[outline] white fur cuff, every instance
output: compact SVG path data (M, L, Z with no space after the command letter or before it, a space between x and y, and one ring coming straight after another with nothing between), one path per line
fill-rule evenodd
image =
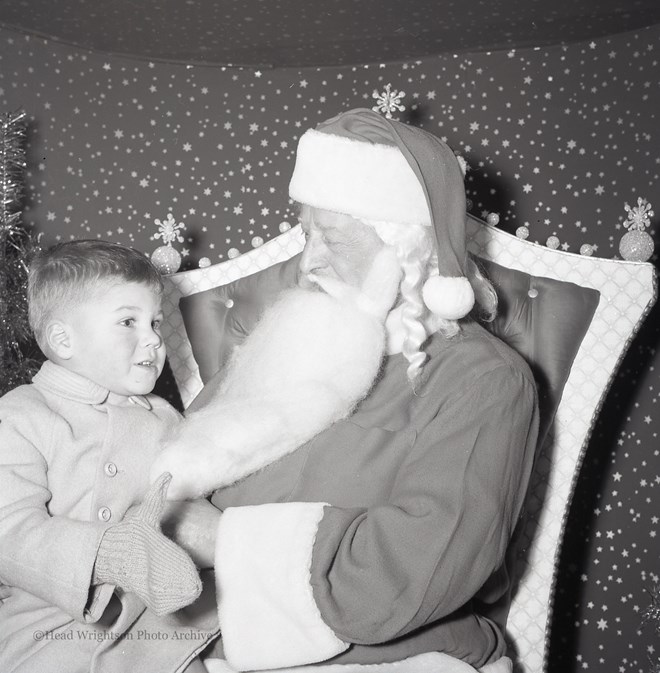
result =
M347 649L348 645L339 639L323 621L313 597L310 576L312 550L319 523L323 516L324 503L277 503L264 505L229 508L221 516L218 529L215 566L221 631L226 659L233 668L240 671L279 668L323 661Z
M397 147L360 141L314 130L309 130L301 136L298 146L296 162L289 188L290 198L315 207L347 214L357 218L430 226L431 220L425 195L420 183L408 162Z

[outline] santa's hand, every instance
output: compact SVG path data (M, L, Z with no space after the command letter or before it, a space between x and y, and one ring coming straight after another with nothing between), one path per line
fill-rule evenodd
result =
M199 568L212 568L214 564L216 540L216 535L221 512L206 499L190 501L171 501L166 503L163 515L161 519L161 526L163 533L187 552Z
M370 269L361 287L357 288L339 279L310 273L307 277L317 284L326 293L339 301L353 303L362 311L375 317L383 322L395 302L398 294L402 271L394 250L389 246L384 246L375 256Z
M375 315L384 320L390 311L398 296L402 274L401 264L396 255L394 248L390 246L384 246L375 257L371 267L363 283L361 294L370 304Z

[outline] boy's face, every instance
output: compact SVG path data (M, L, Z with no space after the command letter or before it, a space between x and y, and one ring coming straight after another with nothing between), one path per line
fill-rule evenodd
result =
M165 347L160 334L160 325L163 318L160 295L146 284L121 282L105 282L84 302L73 308L67 318L72 355L62 365L115 393L126 396L147 394L151 392L164 366Z

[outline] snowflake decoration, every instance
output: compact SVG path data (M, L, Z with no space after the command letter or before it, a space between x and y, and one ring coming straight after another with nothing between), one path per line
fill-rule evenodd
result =
M629 229L642 231L650 225L650 219L654 214L651 204L645 199L638 197L637 202L638 205L634 207L630 207L627 203L623 207L628 214L624 226Z
M159 229L159 231L152 236L156 239L161 238L164 244L170 245L175 241L182 243L184 239L180 232L186 226L182 223L176 223L171 211L164 221L155 218L155 222Z
M391 90L391 85L389 82L384 89L386 90L380 93L376 90L373 91L372 97L377 100L377 104L372 107L373 111L384 113L386 118L391 119L392 117L392 112L405 110L405 106L401 105L401 100L405 95L404 91Z

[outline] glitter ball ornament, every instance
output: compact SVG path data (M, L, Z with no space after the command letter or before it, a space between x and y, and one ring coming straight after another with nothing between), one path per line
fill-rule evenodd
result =
M181 264L181 257L178 251L169 244L157 248L151 255L151 260L155 267L163 274L171 274L177 272Z
M516 236L524 240L528 238L530 233L528 227L524 226L521 226L516 229Z
M199 268L206 268L210 266L211 264L211 260L207 257L203 257L199 260L198 264Z
M283 233L291 229L291 225L288 222L284 221L279 224L279 229L280 233Z
M619 251L623 258L629 261L645 262L653 255L654 245L653 239L644 229L650 225L650 219L654 214L650 203L642 197L638 197L637 206L631 207L627 203L623 206L627 213L627 218L623 224L629 230L622 238L619 245Z
M626 233L621 239L619 246L619 252L624 259L629 261L644 262L648 260L652 256L654 249L654 242L650 235L644 231L633 230Z
M158 227L159 231L153 235L154 239L161 239L164 244L155 250L151 256L151 261L161 273L168 274L175 273L179 268L181 264L181 256L177 250L172 247L172 243L176 241L180 243L184 241L180 231L185 228L183 223L176 223L173 214L170 212L165 220L155 219L155 223Z
M252 238L251 243L254 249L255 248L260 247L264 242L263 238L259 236L256 236Z
M235 248L232 248L228 250L227 255L229 259L233 259L239 255L239 251Z
M499 214L497 213L489 213L487 217L487 221L489 225L493 226L497 226L499 224L500 218Z
M470 198L466 198L466 209L468 212L472 210L473 206L473 202Z
M559 247L560 243L559 238L555 236L551 236L547 239L546 244L546 246L551 249L556 249Z
M594 251L593 246L589 244L584 244L580 247L579 251L581 255L586 256L592 256Z

